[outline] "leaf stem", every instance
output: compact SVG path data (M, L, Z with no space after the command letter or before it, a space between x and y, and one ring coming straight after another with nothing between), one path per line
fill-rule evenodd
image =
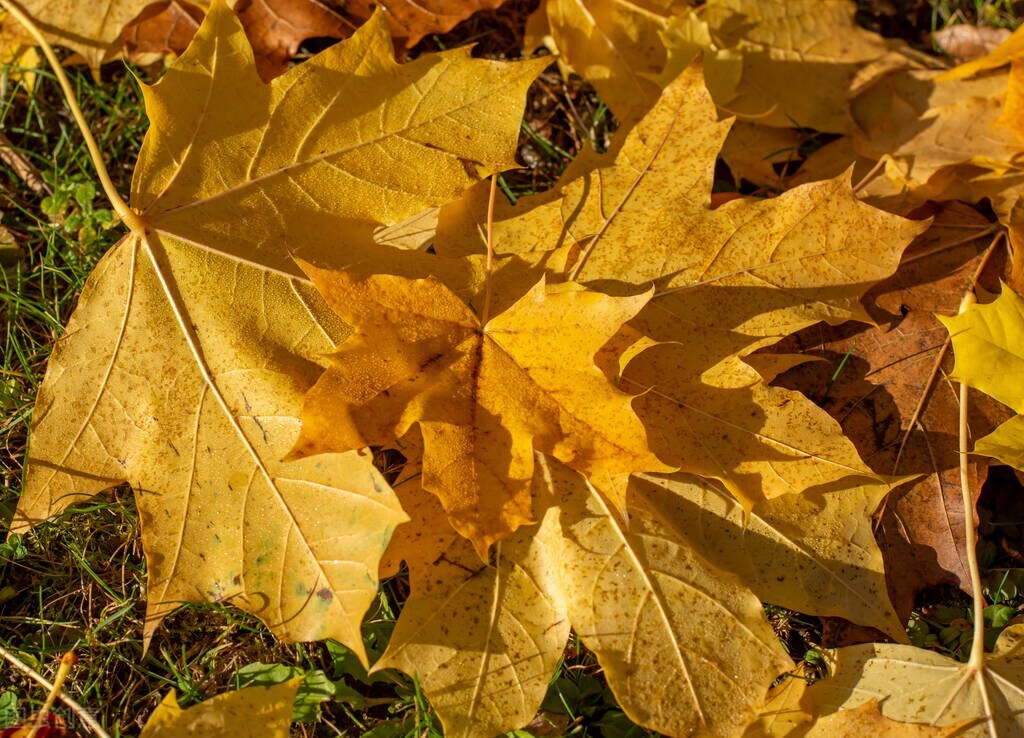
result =
M977 534L974 505L971 490L968 460L968 414L969 404L968 385L961 381L959 396L959 421L958 425L960 482L965 515L965 546L969 573L971 578L974 620L974 631L972 645L967 668L980 671L984 663L984 610L985 606L979 565L977 555ZM973 288L966 291L960 305L959 314L963 314L976 300Z
M487 248L484 300L482 310L481 325L486 325L489 319L491 306L492 290L493 259L494 255L493 230L494 213L498 183L498 176L492 174L488 205L486 225L486 250Z
M59 83L67 105L84 139L91 160L96 170L99 181L113 209L128 228L138 233L145 232L146 224L143 218L129 207L119 194L114 186L104 162L100 150L77 101L75 92L62 66L53 49L40 30L28 15L12 0L0 0L0 6L23 26L40 46Z

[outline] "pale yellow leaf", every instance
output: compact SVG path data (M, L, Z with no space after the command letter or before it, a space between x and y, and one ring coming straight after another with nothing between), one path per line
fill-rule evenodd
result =
M188 708L180 708L173 690L167 694L150 717L142 731L140 738L187 738L191 736L198 738L287 738L291 722L292 706L296 693L302 681L301 677L273 687L252 687L219 695Z
M716 48L730 50L742 58L742 72L738 82L733 82L729 73L722 82L721 76L709 74L708 83L716 103L729 112L764 124L785 127L798 126L839 133L850 131L854 127L848 111L847 93L859 68L887 54L889 46L882 37L863 28L854 21L856 5L846 0L788 0L784 2L764 2L760 0L710 0L703 14ZM709 62L709 73L722 63L713 57Z
M572 626L588 648L595 653L620 704L632 720L648 728L674 736L736 736L754 718L772 681L792 664L768 624L759 601L735 576L710 564L663 519L661 511L641 498L632 499L628 527L604 495L576 474L552 464L552 483L559 500L559 517L564 538L559 562L560 580Z
M79 54L91 68L96 69L104 62L114 57L120 50L119 40L122 29L144 9L152 0L23 0L18 5L41 27L49 43L67 47ZM1 39L27 39L26 33L14 19L4 18Z
M872 700L856 708L835 713L817 721L808 733L806 738L860 738L868 735L880 738L952 738L961 734L961 724L952 725L947 727L936 727L893 720L882 715L879 701Z
M872 700L879 700L883 716L891 720L941 727L960 726L954 733L958 738L1002 738L1024 734L1024 626L1014 625L1003 631L992 654L987 656L983 667L975 672L964 664L939 654L910 646L889 644L866 644L838 649L828 654L831 676L807 689L801 705L810 713L824 716L857 707Z

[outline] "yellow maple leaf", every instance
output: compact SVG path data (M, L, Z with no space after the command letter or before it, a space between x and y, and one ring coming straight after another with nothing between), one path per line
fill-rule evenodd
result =
M134 174L131 211L121 202L120 213L133 230L106 255L90 277L65 334L53 351L34 414L24 493L11 531L18 532L110 486L129 483L136 489L148 566L147 642L162 617L184 601L225 600L259 616L281 637L297 641L335 637L365 658L360 619L377 591L377 561L404 512L366 453L333 454L311 460L282 462L298 435L302 396L320 374L323 357L349 334L291 259L290 250L341 267L366 256L342 245L348 235L370 233L456 195L481 175L506 166L512 159L522 100L538 66L472 60L464 49L397 65L390 37L379 15L348 40L265 86L259 79L241 25L224 2L214 2L192 46L157 84L143 90L151 124Z
M408 561L411 592L383 654L372 670L395 668L418 677L449 738L486 738L523 727L537 713L566 646L570 625L557 581L557 510L550 508L539 526L522 526L508 538L495 544L492 565L484 564L468 539L456 534L436 496L423 489L417 476L419 465L415 450L408 469L394 487L413 520L399 527L389 549L389 556Z
M860 203L845 176L796 188L769 200L740 198L712 210L709 205L715 158L731 122L719 121L699 66L691 66L665 89L657 105L632 129L615 158L563 182L555 193L521 199L517 206L503 208L494 226L494 249L500 253L539 251L557 246L577 245L582 251L571 275L578 281L612 291L654 284L655 295L630 325L640 334L665 343L634 358L622 374L620 386L641 396L634 404L647 427L653 448L662 459L692 472L721 479L735 495L747 503L813 487L860 485L873 476L831 418L800 394L766 386L754 370L736 358L818 321L869 320L859 299L873 282L895 272L903 247L928 224L910 221ZM460 202L441 209L435 246L440 254L466 254L483 250L476 223L482 222L483 196L478 187Z
M662 475L638 474L631 479L629 493L632 499L641 499L648 508L659 510L665 525L670 526L712 565L734 574L762 600L808 614L837 616L879 629L900 642L906 639L905 629L889 601L881 552L873 536L872 515L891 485L872 484L825 493L788 494L757 503L749 512L712 481L687 474Z
M363 275L305 267L333 310L356 331L332 357L331 366L306 397L302 432L293 456L393 444L417 424L424 444L423 486L439 497L456 529L471 540L483 557L491 544L533 520L532 489L534 447L611 487L620 487L631 471L668 469L647 448L644 428L631 409L633 397L613 386L593 361L596 353L649 299L649 294L616 298L569 283L547 286L543 280L493 318L479 317L443 284L433 278L413 280L393 275Z
M803 126L825 131L846 132L854 129L846 94L859 70L889 53L891 43L854 22L855 6L847 0L793 0L783 3L758 0L710 0L705 5L685 0L547 0L532 20L533 35L546 40L562 62L590 82L628 130L658 101L659 91L696 57L703 57L706 82L716 103L731 114L763 124L782 127Z
M44 29L48 42L65 46L76 52L91 68L96 69L105 61L113 57L119 49L119 38L122 29L150 3L145 0L100 0L96 2L82 2L78 0L24 0L18 5ZM4 18L0 27L0 40L8 42L27 38L21 25L11 18Z

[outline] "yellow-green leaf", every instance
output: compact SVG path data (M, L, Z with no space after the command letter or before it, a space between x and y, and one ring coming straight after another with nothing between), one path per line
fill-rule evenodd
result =
M938 316L950 333L956 359L953 378L986 393L1015 410L1019 414L1002 424L994 431L976 442L974 452L992 456L1019 469L1024 469L1024 421L1020 414L1024 412L1024 307L1024 300L1004 284L1000 297L988 304L974 304L957 316L948 317Z

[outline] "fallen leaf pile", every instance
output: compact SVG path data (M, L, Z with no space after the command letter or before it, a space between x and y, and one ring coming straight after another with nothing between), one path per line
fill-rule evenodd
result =
M231 602L289 641L334 638L368 661L359 627L383 577L407 567L410 591L384 655L372 667L416 674L449 736L490 736L525 726L538 711L572 630L595 655L620 706L639 725L672 736L1010 736L1024 731L1021 625L1004 629L993 653L965 664L909 645L905 625L919 591L946 581L970 590L978 574L964 549L975 520L962 495L977 499L991 457L1024 469L1020 415L1024 410L1024 302L1006 286L998 300L956 313L964 295L1015 277L1021 228L1018 36L958 71L855 25L852 2L546 0L527 24L526 46L545 45L594 86L621 122L610 152L581 151L552 190L495 205L492 176L511 168L526 90L550 59L515 62L474 59L465 47L397 63L393 52L495 3L395 3L370 17L369 5L260 0L195 5L106 2L22 3L48 34L96 67L120 49L182 53L144 94L150 126L133 179L127 235L99 262L51 358L35 409L24 491L10 531L20 533L78 502L124 482L135 490L148 566L147 643L165 616L185 601ZM825 618L839 643L884 637L826 652L832 677L814 685L786 677L794 665L769 624L762 602ZM224 722L230 698L182 712L169 696L142 735L179 735L178 720ZM977 442L961 487L956 380L985 392L966 416ZM339 36L344 41L285 71L304 38ZM719 156L732 176L769 198L716 191ZM406 459L391 485L371 460L383 448ZM295 690L252 698L279 722ZM1008 266L995 236L1006 227L1012 248ZM1000 224L972 205L987 196ZM5 41L25 44L6 18ZM808 130L829 140L811 152Z

